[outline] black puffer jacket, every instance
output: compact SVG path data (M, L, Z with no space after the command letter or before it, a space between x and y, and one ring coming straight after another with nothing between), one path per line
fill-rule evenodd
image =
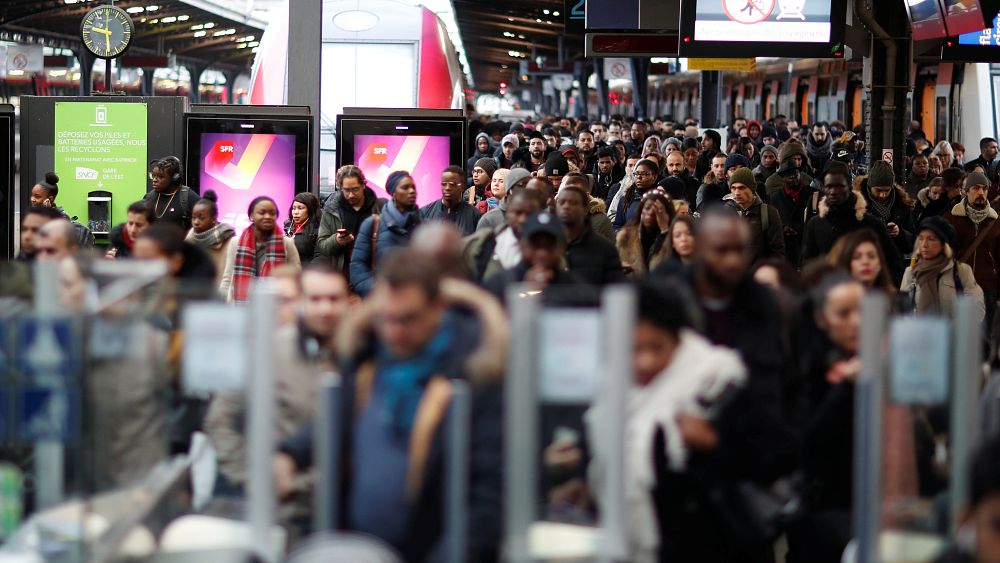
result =
M884 219L885 223L893 223L898 226L900 231L899 235L893 238L896 247L902 256L912 252L916 234L913 219L913 201L902 187L894 184L894 192L888 212L888 217ZM876 212L876 206L872 199L868 185L868 176L859 176L854 183L856 192L861 192L866 201L869 213L878 218L882 219Z

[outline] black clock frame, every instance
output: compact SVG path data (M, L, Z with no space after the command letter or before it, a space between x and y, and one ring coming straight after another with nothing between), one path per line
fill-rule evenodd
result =
M82 18L80 26L80 36L83 47L95 57L106 61L105 77L106 93L109 94L113 93L113 79L111 73L111 61L124 55L130 47L134 39L136 31L134 21L128 13L128 12L121 8L112 4L105 4L97 6L91 10ZM119 13L124 17L130 29L123 48L116 54L110 57L104 56L94 52L86 43L84 31L87 20L91 15L98 11L110 9Z

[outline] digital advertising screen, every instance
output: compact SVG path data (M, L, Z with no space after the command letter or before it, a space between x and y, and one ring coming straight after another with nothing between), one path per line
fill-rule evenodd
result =
M284 220L296 193L295 174L295 139L294 135L203 133L201 137L202 151L199 182L201 191L214 190L218 196L219 220L231 225L239 232L249 226L250 221L247 215L248 206L253 199L262 195L270 196L277 204L280 219Z
M938 0L906 0L906 7L909 15L913 39L918 40L934 39L947 37L948 33Z
M942 60L951 61L974 62L1000 62L1000 16L994 18L992 27L975 32L962 34L947 43L942 49Z
M680 53L681 57L755 57L759 56L810 57L843 57L842 43L845 8L843 0L682 0Z
M375 191L378 197L388 197L384 184L392 171L405 170L410 172L417 187L418 206L424 206L440 198L439 186L442 170L450 166L450 138L445 136L407 135L403 136L389 135L355 135L354 140L354 162L364 173L369 186Z
M465 144L466 122L464 118L439 117L413 118L386 116L349 116L341 114L337 119L337 166L353 164L361 168L364 173L369 187L380 197L389 198L384 185L392 171L403 170L410 172L416 185L418 206L424 206L440 198L440 180L442 171L450 165L465 167ZM411 112L420 110L404 110Z
M276 201L281 223L286 219L295 194L309 189L310 133L311 123L309 119L289 119L255 116L249 117L212 117L189 115L186 119L186 180L189 186L200 194L212 189L218 196L219 220L233 226L239 233L251 224L246 210L252 200L260 196L268 196Z
M945 18L948 34L952 36L968 33L976 33L981 30L984 22L984 15L981 9L979 0L940 0Z

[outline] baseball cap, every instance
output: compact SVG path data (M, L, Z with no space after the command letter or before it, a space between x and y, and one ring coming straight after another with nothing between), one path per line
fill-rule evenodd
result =
M555 237L558 242L565 243L565 234L562 225L552 213L545 211L536 213L528 217L522 230L522 238L529 240L536 235L541 234L547 234Z

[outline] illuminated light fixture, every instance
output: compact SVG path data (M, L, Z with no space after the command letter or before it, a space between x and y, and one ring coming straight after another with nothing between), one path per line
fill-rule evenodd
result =
M169 16L161 19L161 23L173 23L177 21L177 18L174 16Z
M215 25L213 22L210 22L203 24L203 28L206 29L210 29L215 27Z
M543 9L543 13L544 15L548 15L550 12L551 11L547 9Z
M560 12L559 11L555 11L551 14L556 17L560 16Z
M518 38L524 40L522 39L526 39L526 36L524 35L518 35Z
M208 32L202 31L196 31L193 35L195 38L204 37L207 33Z
M536 23L540 23L543 21L539 18L536 18Z
M507 18L508 22L513 22L514 20L513 18L509 17Z
M199 30L204 29L205 26L202 24L196 24L198 25L193 25L191 28L191 30Z
M153 19L148 21L149 24L155 24L159 23L159 19Z
M177 17L178 22L179 21L186 21L188 20L190 16L186 15L181 15Z
M133 6L135 7L131 7L126 10L127 13L132 14L140 13L144 11L144 7L138 6Z
M332 22L339 28L345 31L352 32L361 32L369 30L375 27L379 21L379 17L375 14L371 12L363 10L351 10L341 12L335 15Z
M156 11L160 9L160 5L149 5L144 9L148 12Z

